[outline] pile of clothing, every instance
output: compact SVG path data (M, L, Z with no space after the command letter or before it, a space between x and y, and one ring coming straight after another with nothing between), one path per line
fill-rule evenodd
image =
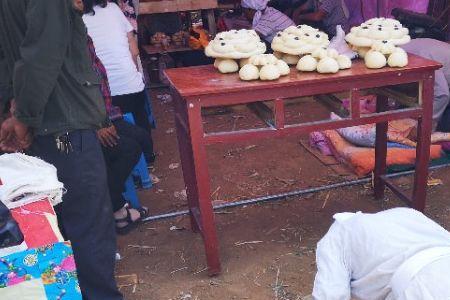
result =
M0 156L0 179L2 183L0 186L0 200L10 209L14 208L47 198L51 203L54 206L62 202L63 188L63 184L58 181L56 168L52 165L45 162L37 158L18 153L4 154Z
M63 184L58 181L56 168L40 159L22 154L16 153L0 155L0 299L30 299L37 300L62 299L81 300L82 298L78 280L75 260L70 241L65 241L59 230L57 218L53 206L62 202Z
M323 155L334 156L337 160L346 165L357 175L362 177L367 175L373 171L375 166L375 145L376 129L375 124L364 125L319 132L314 132L310 134L310 145L320 150ZM416 121L411 119L404 119L402 120L395 120L388 123L388 135L387 166L410 165L415 164L416 156L415 141L408 138L416 127ZM370 96L361 100L360 110L363 114L375 113L375 96ZM439 159L442 155L442 146L439 144L433 144L430 148L430 159ZM450 134L434 133L432 137L432 142L437 143L450 138ZM338 115L331 113L331 120L341 119Z

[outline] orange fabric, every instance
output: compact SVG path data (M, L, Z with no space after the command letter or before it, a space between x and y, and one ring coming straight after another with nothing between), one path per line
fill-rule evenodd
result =
M323 132L328 141L331 149L336 158L350 167L359 176L365 176L374 170L375 162L375 149L373 148L357 147L351 144L341 137L339 133L335 130L329 130ZM416 149L387 148L387 165L406 165L415 163L416 155ZM436 159L441 157L441 145L432 145L430 148L430 153L431 159Z
M405 138L408 137L411 132L417 125L417 121L413 119L403 119L401 120L393 120L389 122L388 123L388 133L393 134L395 134Z
M52 222L51 218L53 217L56 225L56 215L50 202L46 199L27 204L25 205L11 210L11 214L18 223L21 230L24 236L27 248L35 248L63 241L61 238L61 234L57 228L54 228L58 226L52 226Z
M207 33L203 29L194 27L192 30L193 31L198 34L199 34L199 38L197 38L191 35L189 39L189 44L190 48L197 50L199 49L204 48L209 44L209 41Z

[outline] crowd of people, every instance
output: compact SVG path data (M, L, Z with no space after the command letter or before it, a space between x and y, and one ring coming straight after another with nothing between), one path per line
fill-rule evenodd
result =
M225 21L223 23L227 30L234 29L245 29L252 28L259 34L263 40L270 44L273 38L278 32L283 30L290 26L301 24L308 24L320 29L327 33L330 38L336 35L336 26L340 25L346 33L350 29L349 20L349 12L344 0L277 0L273 1L265 0L241 0L242 14L234 14L230 16L224 16ZM242 23L241 15L245 18L249 24Z
M53 164L57 169L59 180L64 183L66 191L61 204L55 207L63 236L72 242L83 299L124 299L116 286L114 272L116 249L116 233L128 233L149 212L145 206L140 209L128 207L123 196L125 182L143 152L148 165L155 161L149 116L149 99L139 64L136 29L132 22L135 17L132 1L80 0L1 0L0 5L0 149L5 152L23 151ZM122 116L128 113L134 118L136 125L126 122Z

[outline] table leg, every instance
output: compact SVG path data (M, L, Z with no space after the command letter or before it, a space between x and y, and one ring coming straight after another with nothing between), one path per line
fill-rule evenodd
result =
M375 155L374 184L374 194L376 200L383 200L385 191L385 184L381 177L386 174L387 140L388 122L376 123L376 132ZM384 96L378 95L377 98L377 105L376 103L377 112L382 112L387 110L388 102L388 98Z
M416 160L414 186L412 200L412 208L422 211L425 209L426 195L428 171L428 167L430 155L430 151L432 126L432 116L434 92L434 75L430 75L429 79L423 80L422 96L421 94L422 100L423 115L418 121L417 137Z
M200 232L199 224L197 222L193 213L198 206L198 193L195 179L195 175L193 161L192 146L190 133L188 125L188 109L186 103L178 94L175 90L172 90L174 108L175 112L175 121L177 133L177 138L184 180L186 188L188 205L190 212L191 229L195 232Z
M191 200L196 202L195 205L199 209L191 212L199 225L201 230L204 242L208 268L210 276L220 274L220 263L218 247L218 241L214 217L214 213L210 193L210 180L207 163L207 155L203 139L204 133L200 105L192 103L187 103L189 131L190 131L193 168L194 172L193 176L195 185L195 189L198 197Z

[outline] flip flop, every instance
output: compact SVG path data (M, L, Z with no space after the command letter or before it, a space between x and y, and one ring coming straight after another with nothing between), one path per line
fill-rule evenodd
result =
M130 209L129 207L125 207L127 213L126 217L118 219L115 219L116 225L116 232L121 235L123 235L127 234L134 229L141 223L142 219L146 218L149 214L149 212L148 208L144 207L136 208L132 208L138 211L140 215L138 219L134 220L132 220L131 216ZM127 221L127 225L120 227L117 226L117 223L122 223Z

